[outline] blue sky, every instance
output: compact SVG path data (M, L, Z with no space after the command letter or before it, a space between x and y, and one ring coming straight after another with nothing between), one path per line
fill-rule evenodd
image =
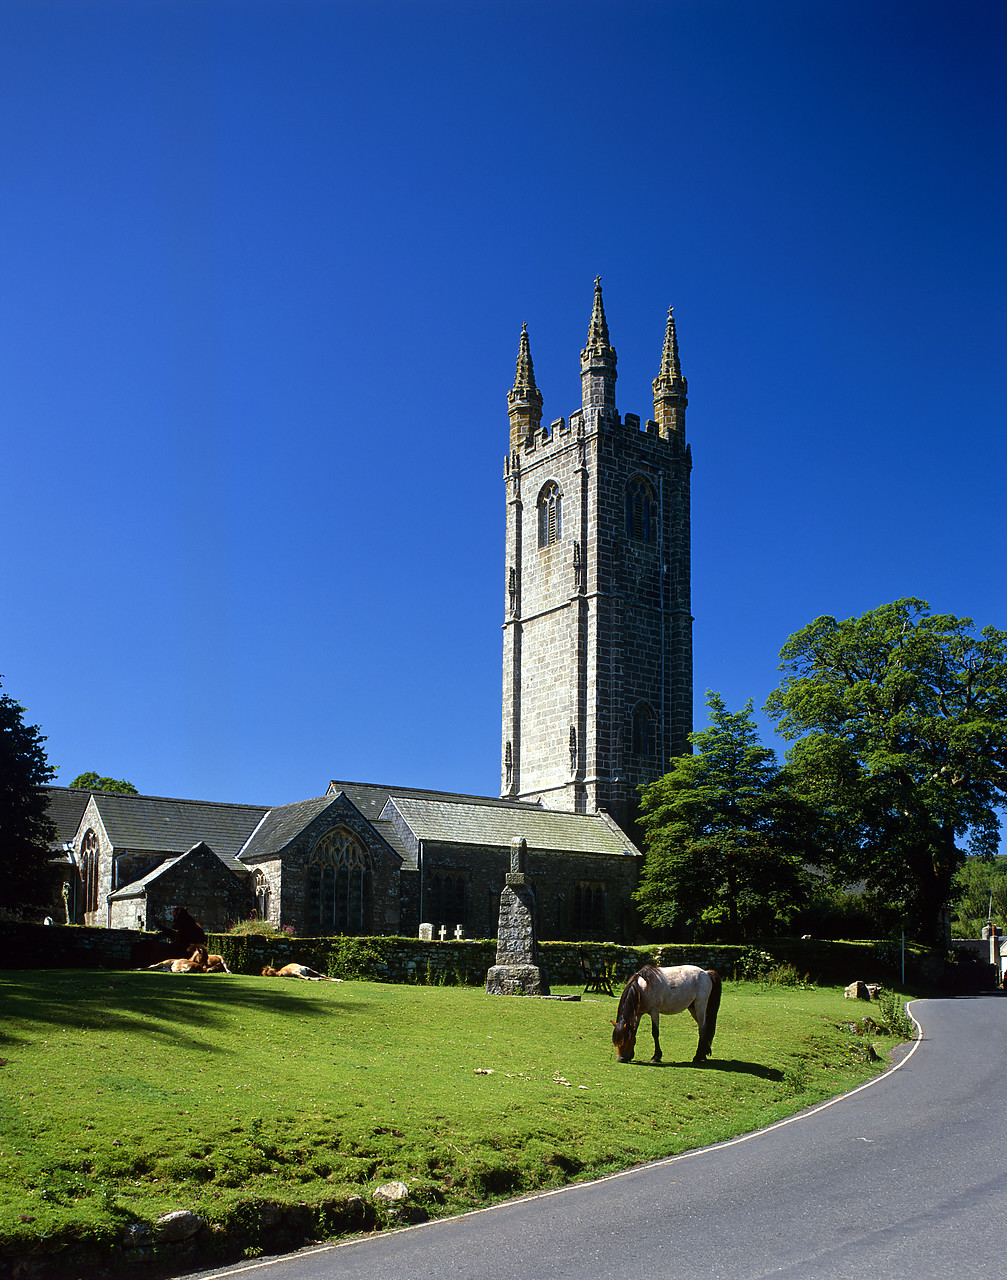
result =
M522 322L527 322L547 421L575 409L594 278L600 274L619 368L618 408L648 417L668 306L674 303L690 397L697 728L707 687L721 692L732 710L773 690L785 638L820 613L844 618L903 595L1005 627L1005 8L989 2L586 0L205 0L5 0L0 9L0 470L0 673L45 734L62 783L85 769L131 779L144 793L278 804L322 792L331 777L495 794L498 787L506 404Z

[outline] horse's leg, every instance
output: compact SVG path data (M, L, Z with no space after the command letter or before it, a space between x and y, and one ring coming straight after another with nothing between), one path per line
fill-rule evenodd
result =
M707 1000L698 996L690 1007L690 1012L697 1023L699 1034L698 1046L693 1061L694 1065L703 1062L709 1054L711 1049L706 1032L706 1016Z
M656 1011L651 1014L654 1048L654 1054L651 1061L656 1064L662 1062L662 1055L659 1038L659 1015Z

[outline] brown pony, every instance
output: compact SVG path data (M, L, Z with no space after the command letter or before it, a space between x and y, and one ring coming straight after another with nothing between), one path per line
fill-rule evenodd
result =
M148 971L155 971L177 973L202 973L208 971L208 953L205 946L197 945L192 950L188 958L166 959L155 964L148 966Z
M277 969L267 965L261 970L262 976L276 976L296 978L312 981L322 981L341 982L341 979L331 978L310 967L296 963L289 963Z
M688 1009L699 1027L699 1041L693 1063L702 1063L711 1053L721 995L721 979L715 971L702 969L696 966L658 967L647 964L629 979L620 998L612 1039L620 1063L633 1061L638 1024L648 1013L651 1019L654 1047L653 1063L660 1063L662 1059L659 1037L659 1017L660 1013L673 1014Z

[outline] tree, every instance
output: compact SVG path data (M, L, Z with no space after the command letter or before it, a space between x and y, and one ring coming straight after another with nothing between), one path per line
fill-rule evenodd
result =
M139 795L136 787L131 782L124 780L118 780L108 777L103 777L92 771L80 774L68 785L72 788L78 788L93 791Z
M730 714L717 692L706 695L713 721L708 729L689 735L695 752L672 759L670 772L642 790L642 817L647 855L635 897L648 924L694 927L702 921L725 923L731 936L771 926L776 917L794 907L803 897L803 848L814 829L814 815L793 792L786 774L778 769L774 752L760 744L750 701L741 712Z
M991 857L999 843L999 807L1007 795L1007 633L988 626L977 636L972 619L930 614L927 602L908 597L842 622L823 615L789 639L781 652L781 670L790 672L765 707L786 738L797 741L788 753L789 765L831 820L830 864L839 877L866 881L867 887L900 907L907 928L923 941L939 941L941 915L951 896L953 876L965 857L959 839L974 853Z
M47 814L49 796L41 789L57 772L48 763L42 743L46 740L37 726L24 724L24 708L7 694L0 694L0 903L8 907L44 903L49 891L47 871L51 843L56 839L56 826Z

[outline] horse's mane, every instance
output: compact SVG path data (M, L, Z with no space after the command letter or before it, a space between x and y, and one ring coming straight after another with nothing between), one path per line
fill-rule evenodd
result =
M658 973L656 966L652 964L647 964L630 977L621 995L616 1018L616 1022L623 1022L639 1018L643 996L643 992L637 979L642 978L647 987L654 981Z

